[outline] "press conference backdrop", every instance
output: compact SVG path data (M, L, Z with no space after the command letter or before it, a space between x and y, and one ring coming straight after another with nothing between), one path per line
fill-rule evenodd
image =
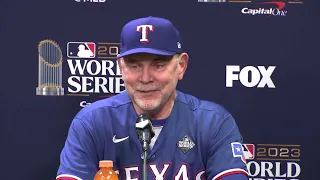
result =
M119 52L120 30L125 23L136 18L148 16L158 16L170 19L180 31L183 41L183 47L190 55L189 65L184 79L178 84L178 89L195 96L221 104L233 114L244 138L243 147L251 180L267 180L319 179L317 174L319 155L318 109L319 94L319 11L317 6L303 0L282 1L262 0L235 0L219 1L177 0L173 1L121 0L57 0L53 1L33 0L1 0L0 5L1 98L0 145L1 158L0 179L18 179L51 180L55 179L60 156L71 121L79 110L97 100L110 97L125 90L116 61L116 56ZM44 88L52 85L54 89Z

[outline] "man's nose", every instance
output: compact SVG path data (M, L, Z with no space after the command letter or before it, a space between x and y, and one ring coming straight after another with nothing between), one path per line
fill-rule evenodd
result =
M140 77L140 81L144 83L148 83L152 81L153 81L153 77L151 71L150 73L150 68L146 66L144 66L142 70L142 73Z

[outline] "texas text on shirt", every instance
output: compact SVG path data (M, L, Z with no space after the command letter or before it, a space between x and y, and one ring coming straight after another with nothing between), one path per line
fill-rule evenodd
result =
M248 180L248 174L244 158L242 155L242 137L232 116L222 107L211 102L200 100L190 95L177 91L177 95L172 112L168 118L163 120L163 127L153 147L149 149L148 156L149 165L148 174L148 179L197 179L232 180ZM110 160L114 161L114 168L119 174L119 179L142 179L142 174L141 155L142 151L140 142L136 134L135 125L137 115L126 91L122 93L107 99L101 100L91 104L82 109L76 116L71 124L68 136L63 150L61 154L61 163L58 172L57 180L62 180L66 179L73 180L92 180L98 169L99 160Z

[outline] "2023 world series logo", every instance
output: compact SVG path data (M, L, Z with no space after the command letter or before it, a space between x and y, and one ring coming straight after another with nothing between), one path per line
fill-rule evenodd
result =
M119 52L119 47L120 43L100 42L97 43L93 42L79 42L81 41L69 42L66 45L66 54L67 58L64 62L63 54L59 44L52 40L42 40L38 46L38 86L36 92L37 95L52 95L56 96L67 95L86 96L93 95L108 97L122 92L125 90L119 67L116 60ZM62 70L63 67L67 67L68 72ZM66 83L66 89L64 86Z
M298 180L301 173L301 168L299 163L301 156L300 145L286 144L243 144L243 152L245 157L247 161L247 166L248 172L250 177L249 180Z

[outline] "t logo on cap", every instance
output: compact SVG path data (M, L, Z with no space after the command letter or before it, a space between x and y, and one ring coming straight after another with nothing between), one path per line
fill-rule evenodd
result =
M148 37L148 30L152 32L154 31L154 26L150 25L141 25L137 26L137 31L142 33L142 39L141 37L140 42L144 43L148 43L149 42Z

